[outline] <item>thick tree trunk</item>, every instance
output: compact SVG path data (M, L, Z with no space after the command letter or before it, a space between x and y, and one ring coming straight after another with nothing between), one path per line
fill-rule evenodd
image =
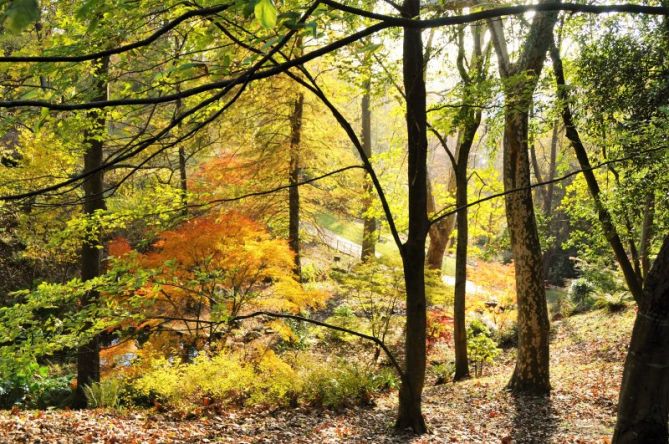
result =
M669 417L669 236L666 236L659 254L646 280L643 296L640 301L624 370L619 399L617 421L613 440L615 444L632 443L667 443L669 439L668 423Z
M300 201L298 184L300 177L300 149L304 99L304 95L300 92L295 100L292 114L290 118L291 127L290 148L289 183L294 186L289 187L289 244L295 255L295 264L294 269L295 273L299 278L301 274L300 240L299 236L300 218Z
M77 352L77 386L74 402L75 408L82 408L86 406L87 402L84 391L84 387L100 380L100 342L97 336L87 343L80 346ZM100 111L93 111L89 114L93 123L92 129L86 133L85 143L88 147L84 157L84 171L91 171L101 167L103 160L103 135L106 123L104 114ZM100 243L99 232L95 232L85 239L81 251L81 280L86 281L102 275L102 249L98 248ZM100 170L92 174L85 179L82 185L84 192L84 213L89 216L100 210L105 210L103 172ZM107 83L106 78L109 60L105 58L97 69L95 75L95 86L100 95L93 100L103 101L107 99ZM92 291L84 296L80 302L82 307L95 303L99 295L96 291Z
M562 61L557 46L553 43L550 48L557 88L557 94L562 106L561 112L567 138L569 139L574 150L595 205L599 220L605 235L614 252L616 258L625 278L628 288L637 302L643 297L642 284L629 259L623 245L610 213L603 203L600 194L600 189L592 168L585 148L576 129L568 102L569 98L565 80Z
M527 141L528 113L517 109L522 98L507 91L507 103L513 103L514 108L508 107L505 112L504 153L504 187L506 191L521 188L525 189L505 195L506 211L515 269L518 306L518 348L516 366L508 387L515 391L538 394L550 393L549 363L549 324L543 280L542 257L531 193L530 186L530 170Z
M377 222L376 218L369 214L372 204L372 197L373 187L369 178L366 178L364 191L365 195L363 202L363 233L361 259L364 261L374 257L377 238ZM365 154L369 159L372 155L371 113L370 102L370 83L368 79L364 86L364 93L361 102L361 111L362 129L361 133L362 145Z
M427 205L427 139L426 94L424 78L424 66L421 30L412 28L404 28L403 76L406 99L407 141L408 145L408 203L409 223L408 238L402 249L402 256L406 288L405 378L400 389L398 414L396 425L399 429L411 428L415 433L424 434L427 429L422 413L421 403L426 369L426 304L424 274L425 262L425 247L428 228ZM403 16L414 18L419 17L420 7L420 0L406 0L403 6Z

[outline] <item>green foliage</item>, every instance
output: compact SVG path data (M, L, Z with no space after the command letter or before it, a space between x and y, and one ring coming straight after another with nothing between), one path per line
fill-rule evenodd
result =
M122 384L120 379L113 378L109 378L83 387L89 409L90 408L114 408L118 407L121 399Z
M4 26L12 33L18 33L23 30L29 25L39 19L40 13L40 9L37 0L12 0L9 4L9 6L5 12Z
M45 409L49 407L63 407L72 393L70 386L72 375L50 375L47 367L41 366L36 363L32 363L11 374L0 377L0 408L10 408L15 405L27 408Z
M272 28L276 25L278 12L272 0L259 0L255 3L254 10L255 17L262 26L267 29Z
M620 291L613 294L609 293L598 294L594 298L593 307L599 309L604 309L611 313L619 312L625 310L633 300L631 294L627 291Z
M576 310L581 310L586 309L592 305L592 300L591 296L595 289L595 285L585 278L579 278L572 281L569 290L570 301L575 304Z
M284 406L299 403L335 408L369 402L374 393L396 387L398 383L396 376L389 368L377 372L353 362L338 360L330 362L316 359L313 355L302 353L282 357L267 349L260 356L251 356L238 352L222 352L213 357L199 356L192 364L172 363L164 359L152 361L149 368L132 383L136 390L171 408L184 411L207 405Z
M436 378L435 384L438 385L446 383L453 380L455 373L455 362L448 362L446 363L441 363L433 365L431 369L434 374L435 374Z
M477 319L472 319L467 328L467 337L468 357L473 366L475 377L481 377L485 364L490 364L500 353L489 329L483 322Z

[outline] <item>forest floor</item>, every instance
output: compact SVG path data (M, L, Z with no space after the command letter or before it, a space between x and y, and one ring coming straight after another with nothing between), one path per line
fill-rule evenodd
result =
M455 384L433 385L428 381L424 396L424 411L432 433L421 437L395 433L393 429L397 393L393 392L376 399L374 407L363 407L334 412L302 408L267 411L232 411L209 417L190 420L181 420L150 411L129 412L87 411L26 411L0 412L0 442L5 443L337 443L548 443L607 443L614 427L617 398L623 363L635 310L629 309L623 313L614 314L598 311L571 317L553 323L551 370L553 392L551 398L515 398L503 389L513 369L513 351L505 352L496 365L486 369L484 377Z

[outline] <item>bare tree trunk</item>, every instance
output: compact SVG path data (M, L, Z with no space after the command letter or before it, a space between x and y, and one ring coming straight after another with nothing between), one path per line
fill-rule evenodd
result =
M518 349L515 369L509 387L514 391L538 394L550 393L549 362L549 324L543 280L542 257L530 188L505 195L507 220L515 268L518 309ZM526 111L517 110L517 96L509 94L505 100L513 104L514 109L507 107L505 114L504 155L504 185L506 191L530 186L530 171L527 146L527 135L528 115Z
M422 413L422 393L424 384L426 365L426 304L424 275L425 261L425 247L428 228L427 205L427 139L426 94L424 76L423 48L420 29L405 28L403 48L403 75L406 98L407 139L408 147L408 201L409 223L408 238L402 249L402 256L406 289L405 379L400 389L398 415L395 427L400 429L411 428L415 433L424 434L427 429ZM403 17L417 18L420 11L420 0L405 0L402 12Z
M428 268L434 270L441 270L443 267L443 260L452 233L455 227L456 216L453 214L439 221L431 226L429 230L429 243L427 253L426 263ZM437 211L435 199L433 194L431 184L428 178L428 212L431 213ZM455 192L456 184L455 173L451 169L447 182L447 190L449 194Z
M549 363L549 325L543 276L542 256L530 187L530 164L528 153L528 121L532 98L545 58L557 17L557 12L535 14L529 32L522 46L516 64L510 61L501 20L489 20L489 24L502 78L508 82L505 87L504 172L504 191L517 190L505 195L505 205L515 271L518 312L518 348L515 369L508 387L517 393L548 394L550 390ZM519 83L514 77L519 74L526 76L527 80Z
M568 102L569 97L566 87L562 61L557 46L552 42L550 50L557 87L557 94L562 106L561 112L566 134L572 145L595 205L602 228L607 239L613 250L626 281L628 288L637 302L643 297L642 285L627 255L610 213L601 200L599 185L594 174L585 148L576 129Z
M96 336L87 343L80 346L77 352L77 387L74 400L74 407L79 408L86 407L87 401L85 396L84 387L100 380L100 338ZM103 135L106 123L105 117L102 111L97 110L88 113L93 123L92 128L86 133L85 142L88 147L84 156L84 172L93 171L100 167L103 161ZM102 251L99 247L100 241L99 237L100 233L96 230L83 243L81 253L81 280L86 281L102 275ZM93 173L85 179L82 185L84 192L84 212L87 216L91 216L97 211L105 209L103 171L99 170ZM109 59L105 57L95 71L95 87L99 94L94 100L102 101L107 100L107 75ZM97 291L91 291L84 296L80 302L82 307L95 303L99 295Z
M632 443L665 443L669 441L668 421L669 417L669 236L666 236L659 254L647 277L642 297L638 303L638 308L630 345L624 368L623 377L619 398L617 421L613 439L615 444Z
M454 301L454 336L455 368L454 381L462 380L469 377L469 371L467 351L466 318L466 287L467 273L466 269L467 261L468 233L467 186L467 161L462 165L459 161L457 171L456 207L461 209L457 212L457 233Z
M363 202L363 233L361 259L364 261L374 257L377 238L377 222L376 218L369 214L372 204L372 197L373 187L371 182L367 176L364 189L365 196ZM372 156L371 110L370 105L370 81L366 80L364 86L364 93L361 102L361 113L362 127L361 136L363 149L368 158Z
M298 184L300 179L300 149L304 99L304 94L300 92L295 101L290 119L291 126L290 149L289 183L292 185L289 189L289 244L295 255L295 265L294 270L299 279L301 275L300 241L299 237L300 217L300 201Z

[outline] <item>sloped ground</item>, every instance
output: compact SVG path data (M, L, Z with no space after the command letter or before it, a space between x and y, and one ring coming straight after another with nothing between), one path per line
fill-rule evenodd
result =
M502 389L513 368L513 355L505 354L499 365L490 370L491 376L456 384L427 387L424 398L426 416L432 433L422 437L397 434L391 429L396 406L396 392L378 399L376 407L351 409L341 413L318 411L302 408L269 412L231 412L224 415L194 420L177 420L150 412L119 414L97 411L0 412L0 443L202 443L211 442L234 443L440 443L507 443L511 442L534 443L607 443L615 422L615 411L622 366L634 316L633 309L621 314L608 314L600 311L572 317L555 323L552 348L552 376L554 391L550 399L523 398L515 399Z

